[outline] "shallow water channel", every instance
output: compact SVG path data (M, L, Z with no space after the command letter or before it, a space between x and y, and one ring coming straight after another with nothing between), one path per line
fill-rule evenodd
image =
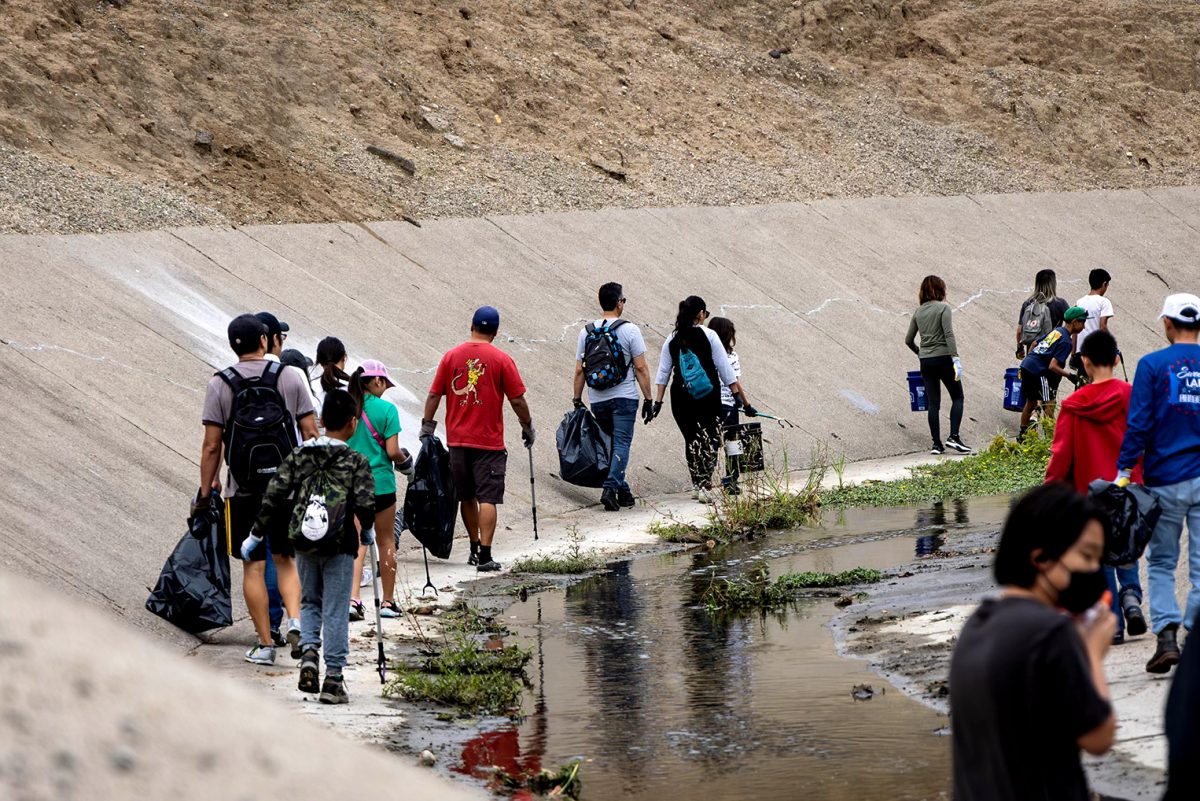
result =
M943 734L946 719L896 691L859 661L838 657L827 621L837 612L831 599L807 599L781 615L712 619L699 602L712 576L734 575L766 560L772 575L808 570L836 572L859 566L888 569L930 554L968 530L997 529L1009 502L1005 497L926 506L829 512L822 526L777 534L708 553L690 552L639 558L559 592L543 592L511 606L505 621L535 653L530 668L533 689L524 720L480 733L464 745L454 771L483 778L492 764L517 774L584 757L582 799L706 799L812 798L827 801L889 801L948 798L949 740ZM857 701L850 692L858 684L871 684L877 692L871 700Z

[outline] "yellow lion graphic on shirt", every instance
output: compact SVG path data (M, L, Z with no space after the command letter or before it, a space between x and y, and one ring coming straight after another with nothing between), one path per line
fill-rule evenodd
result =
M460 405L465 405L469 402L473 402L477 405L481 405L482 401L478 394L478 383L480 379L486 372L486 366L478 359L469 359L466 363L466 385L460 389L457 385L458 380L463 376L463 372L457 370L451 383L451 387L454 394L461 397Z

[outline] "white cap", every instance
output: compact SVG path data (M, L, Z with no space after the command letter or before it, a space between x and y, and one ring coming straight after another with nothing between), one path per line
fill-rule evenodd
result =
M1179 293L1168 296L1165 300L1160 318L1166 318L1183 323L1192 324L1200 323L1200 297L1189 293Z

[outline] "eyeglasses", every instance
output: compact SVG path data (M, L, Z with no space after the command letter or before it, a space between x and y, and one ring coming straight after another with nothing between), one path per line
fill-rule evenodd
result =
M625 297L621 297L619 300L620 303L624 303L626 302L626 298Z
M283 341L287 339L288 338L288 334L286 333L282 333L282 331L279 335L281 341Z

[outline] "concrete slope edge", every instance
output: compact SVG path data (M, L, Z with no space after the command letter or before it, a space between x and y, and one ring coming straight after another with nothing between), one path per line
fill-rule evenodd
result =
M242 682L229 682L209 667L175 653L101 612L45 592L43 587L0 570L0 663L6 668L6 690L0 704L0 757L9 769L0 772L0 797L38 799L82 794L101 801L133 798L214 799L270 797L286 785L312 797L391 797L401 788L416 795L454 801L487 797L482 791L456 785L420 768L307 722ZM37 666L53 666L50 676Z
M401 410L403 445L415 447L416 418L439 354L463 338L473 307L492 302L503 312L500 346L512 352L524 376L541 437L535 449L538 498L543 516L595 503L597 494L557 480L553 428L569 407L574 332L596 312L595 289L609 279L625 284L629 318L643 326L653 363L681 297L694 292L737 322L744 377L755 405L790 419L797 428L765 427L772 456L802 464L817 445L849 461L928 448L924 416L910 413L904 373L917 365L902 342L921 276L935 271L947 279L965 368L966 438L977 446L1015 421L999 407L1018 305L1040 266L1059 269L1061 294L1072 300L1085 292L1085 273L1099 263L1113 271L1114 329L1133 370L1138 356L1163 344L1155 321L1164 293L1195 288L1194 254L1200 247L1200 189L1186 188L1046 194L839 200L754 207L642 209L431 221L420 228L404 223L282 225L101 235L0 237L0 267L14 278L0 288L6 314L0 322L0 403L23 412L0 476L0 503L9 511L13 538L0 544L0 563L20 574L35 576L171 637L177 635L140 610L145 592L182 529L187 497L196 489L201 393L213 370L231 360L223 330L233 313L270 308L293 325L289 344L310 353L325 334L342 336L353 359L381 358L400 381L389 396ZM686 488L680 435L666 415L635 435L631 482L639 496L653 498ZM504 560L505 539L529 528L529 494L516 427L509 424L510 482L496 552Z

